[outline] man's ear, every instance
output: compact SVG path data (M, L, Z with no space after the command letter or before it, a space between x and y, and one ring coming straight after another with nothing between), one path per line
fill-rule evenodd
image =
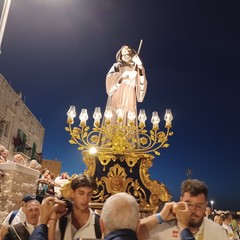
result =
M25 214L26 212L26 203L24 201L22 204L22 210Z
M105 229L103 221L101 217L100 216L100 221L99 219L100 224L100 228L104 238L105 236Z
M70 192L70 197L72 201L74 197L74 192L75 194L74 190L71 189Z
M180 203L182 200L182 196L180 196Z

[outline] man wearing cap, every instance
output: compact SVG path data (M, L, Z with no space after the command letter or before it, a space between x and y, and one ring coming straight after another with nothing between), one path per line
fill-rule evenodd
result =
M4 240L28 240L34 229L37 225L39 219L40 211L40 205L39 201L35 200L31 200L27 202L25 208L26 221L22 222L20 222L9 227L8 229L8 233L5 235Z
M20 222L22 222L26 221L26 217L25 212L26 203L29 201L37 199L35 195L26 194L28 195L24 195L22 201L21 208L17 210L10 212L6 218L4 220L2 224L2 226L0 232L0 239L4 239L4 237L8 231L8 228L11 226Z

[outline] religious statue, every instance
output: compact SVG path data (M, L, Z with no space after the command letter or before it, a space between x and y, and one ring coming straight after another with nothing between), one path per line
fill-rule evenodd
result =
M145 96L147 87L147 80L145 74L145 70L139 57L137 52L132 48L128 46L124 45L116 54L116 61L111 68L107 74L106 79L106 91L108 95L108 99L106 107L106 111L111 111L113 116L111 122L115 124L117 116L121 116L123 120L122 124L127 126L127 119L130 117L135 117L135 121L137 118L137 102L142 102Z
M144 68L139 55L142 39L137 52L129 46L125 45L120 48L116 55L116 61L112 66L106 76L106 90L108 97L103 119L102 114L99 107L96 107L93 115L94 123L92 128L85 123L88 119L87 110L83 109L79 116L80 120L79 127L72 127L76 114L74 106L71 106L67 114L69 127L65 130L70 132L71 139L70 143L79 145L78 150L83 150L83 160L87 168L85 172L95 178L98 186L97 190L93 194L92 201L99 210L107 198L113 194L120 192L126 192L134 196L139 204L139 208L143 216L156 210L160 203L170 201L171 197L165 185L155 180L151 180L148 169L153 165L154 156L149 153L160 155L159 148L164 147L168 147L168 137L173 134L170 132L172 117L169 113L165 116L166 126L166 133L158 127L159 121L158 112L154 112L151 119L152 125L152 129L148 131L145 124L146 118L145 110L141 109L137 115L137 102L143 102L147 88L147 81Z

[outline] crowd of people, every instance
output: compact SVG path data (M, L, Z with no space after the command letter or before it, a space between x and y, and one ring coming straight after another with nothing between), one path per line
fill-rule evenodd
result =
M26 161L24 157L19 153L15 154L13 157L13 159L9 159L9 150L2 145L0 145L0 164L5 163L17 163L27 167L29 167L36 170L40 171L41 169L41 165L34 159L33 158L30 162Z
M64 172L59 176L55 178L55 175L49 169L45 168L41 171L41 172L38 182L37 195L43 196L43 197L47 195L57 196L59 197L61 196L61 192L60 192L62 185L66 183L68 181L69 177L68 173L66 172Z
M237 220L236 220L230 212L216 211L211 211L213 210L209 207L207 207L206 210L206 217L212 220L218 224L223 227L227 234L230 240L236 240L240 239L240 231Z
M11 161L8 159L9 152L8 149L7 149L2 145L0 145L0 163L4 163L9 162Z
M71 181L71 186L69 194L70 199L59 198L53 195L45 195L42 202L34 195L27 195L23 197L21 209L9 213L3 223L0 232L0 240L13 240L17 239L28 240L62 240L79 239L132 240L136 239L141 240L164 240L168 239L173 240L209 240L216 239L220 240L239 239L239 234L236 222L232 221L231 214L227 213L221 215L222 222L217 222L217 215L209 211L208 202L208 189L204 182L194 179L189 179L182 182L181 187L181 194L179 202L166 202L159 212L140 220L138 204L134 196L124 192L117 193L109 197L104 204L102 209L100 215L89 207L92 196L97 186L95 179L87 174L78 174ZM228 234L231 227L233 234ZM43 175L50 174L45 171Z
M41 165L37 160L33 159L29 161L27 161L20 153L14 154L13 159L9 159L9 151L2 145L0 145L0 164L9 163L14 163L22 165L38 171L39 171L39 176L37 190L36 194L40 196L44 197L45 195L60 196L60 192L62 185L66 182L69 177L67 172L63 172L60 176L55 177L54 173L52 173L49 169L45 168L43 170Z

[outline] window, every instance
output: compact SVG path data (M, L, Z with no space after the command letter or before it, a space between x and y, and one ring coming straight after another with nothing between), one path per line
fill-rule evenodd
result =
M10 122L6 122L5 124L4 131L4 136L7 137L8 137L9 133L10 126Z
M36 159L36 146L37 146L35 142L33 142L32 150L31 159Z
M18 129L17 137L15 139L15 144L14 144L18 152L25 152L26 143L27 137L26 135L22 130Z

